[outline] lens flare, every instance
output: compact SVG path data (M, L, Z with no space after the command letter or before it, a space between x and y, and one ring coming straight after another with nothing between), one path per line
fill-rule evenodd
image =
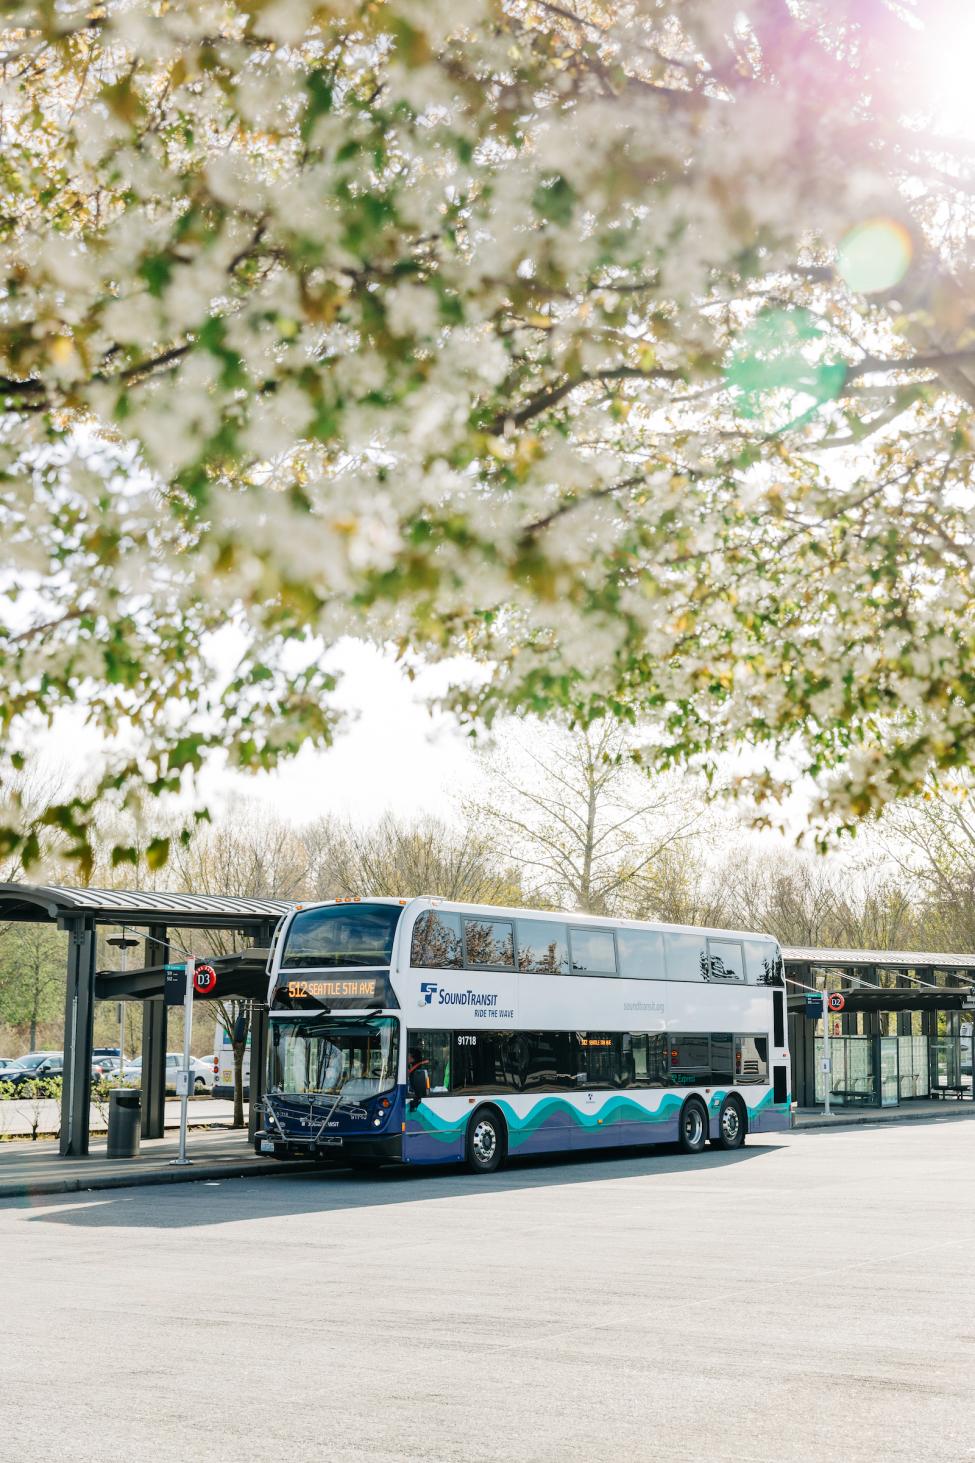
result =
M865 294L886 292L899 284L906 274L913 256L913 245L908 231L896 221L887 217L874 217L856 226L848 232L839 245L837 267L840 276L851 290Z

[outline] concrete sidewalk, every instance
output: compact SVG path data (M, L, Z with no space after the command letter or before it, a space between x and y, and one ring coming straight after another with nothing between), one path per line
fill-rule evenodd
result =
M45 1100L35 1103L28 1099L9 1098L0 1102L0 1138L29 1137L35 1120L38 1124L38 1133L44 1135L57 1135L61 1119L60 1104L55 1100ZM231 1125L233 1117L233 1101L195 1095L189 1102L189 1121L191 1126L204 1126ZM93 1102L90 1107L89 1129L91 1133L106 1132L108 1103L97 1105ZM180 1119L180 1099L168 1098L165 1104L165 1128L178 1128Z
M834 1106L831 1116L827 1118L821 1107L801 1109L796 1113L795 1128L800 1129L817 1129L883 1123L901 1123L914 1121L975 1118L975 1102L970 1100L940 1099L926 1100L918 1099L906 1102L897 1107Z
M190 1166L174 1167L171 1162L178 1156L178 1139L143 1140L139 1157L132 1159L107 1159L104 1142L94 1142L88 1157L62 1159L55 1141L0 1143L0 1201L27 1196L238 1177L248 1175L306 1171L316 1165L305 1161L280 1161L256 1156L245 1131L233 1133L225 1131L191 1133L187 1145Z

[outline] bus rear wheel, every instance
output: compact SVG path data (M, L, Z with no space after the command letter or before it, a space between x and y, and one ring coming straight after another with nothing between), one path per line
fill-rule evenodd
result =
M505 1129L504 1122L497 1110L492 1108L484 1108L474 1113L468 1127L466 1143L466 1159L468 1168L479 1175L496 1171L503 1161L505 1153Z
M717 1136L711 1140L714 1146L726 1151L738 1149L744 1144L746 1133L746 1123L741 1104L737 1098L730 1097L723 1102L719 1115Z
M679 1120L678 1140L681 1150L686 1153L695 1154L702 1152L706 1144L708 1130L706 1110L700 1100L690 1097L682 1108Z

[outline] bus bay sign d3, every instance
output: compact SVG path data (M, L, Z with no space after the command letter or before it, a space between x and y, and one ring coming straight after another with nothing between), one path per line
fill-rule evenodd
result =
M195 967L193 981L194 993L201 995L211 995L215 990L217 982L217 976L214 967L208 964L200 964Z

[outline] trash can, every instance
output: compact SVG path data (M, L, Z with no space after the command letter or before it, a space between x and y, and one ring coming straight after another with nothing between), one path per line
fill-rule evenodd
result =
M137 1089L122 1089L111 1090L108 1125L107 1158L131 1158L139 1155L141 1136L141 1092Z

